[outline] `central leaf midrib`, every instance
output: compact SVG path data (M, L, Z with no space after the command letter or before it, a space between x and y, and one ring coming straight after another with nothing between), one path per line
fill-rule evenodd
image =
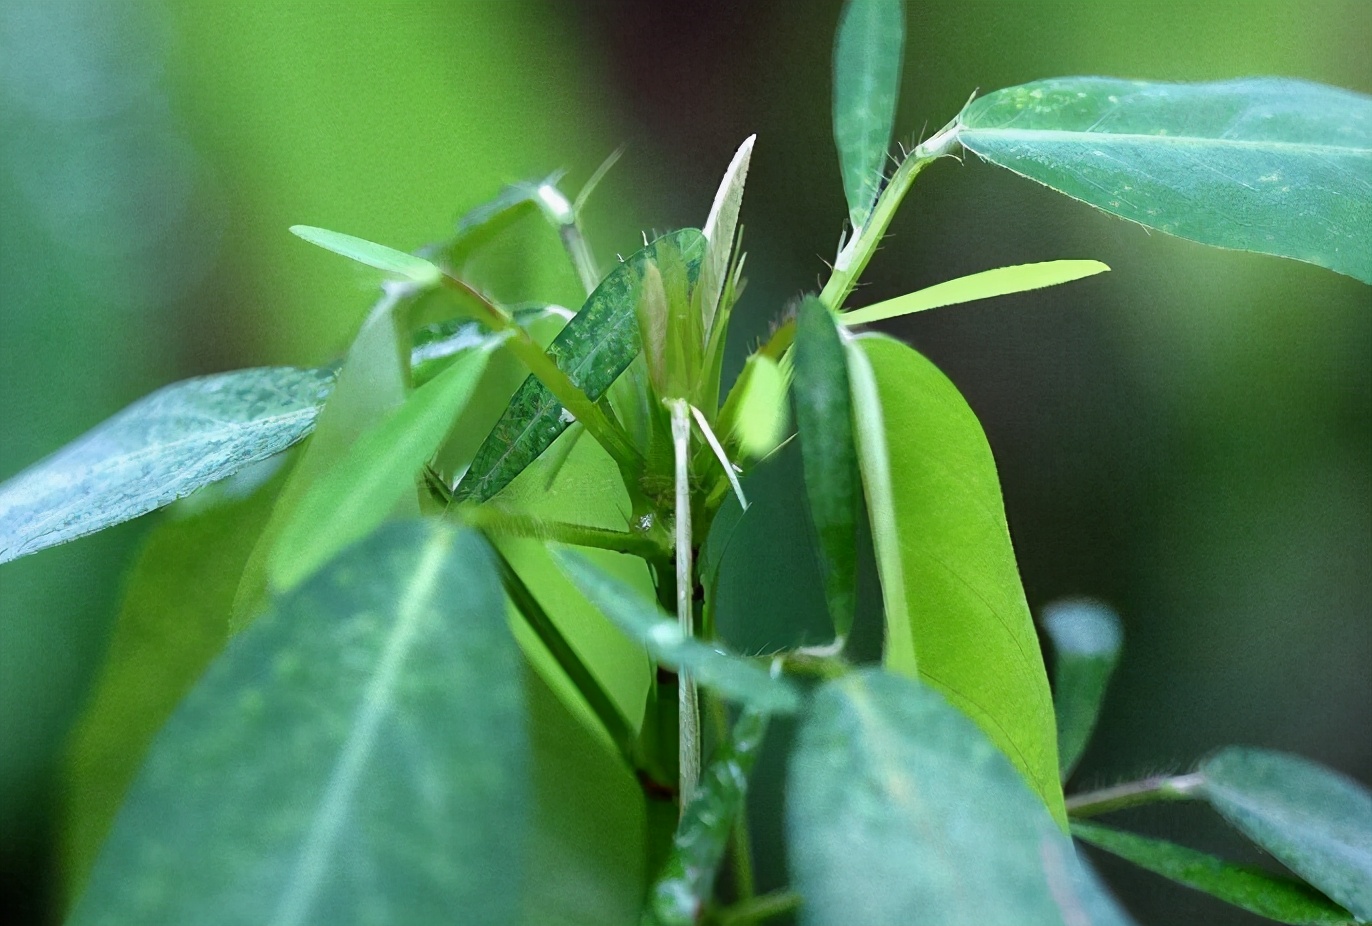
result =
M1021 136L1027 138L1062 141L1079 144L1097 144L1121 141L1243 148L1291 150L1313 153L1372 156L1372 147L1357 147L1297 142L1232 139L1195 135L1162 135L1057 129L977 128L963 125L956 136L966 145L969 135L974 141L976 136ZM967 145L975 151L974 145Z

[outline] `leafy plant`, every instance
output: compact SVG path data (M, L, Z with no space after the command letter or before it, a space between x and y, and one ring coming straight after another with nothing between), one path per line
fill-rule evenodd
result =
M739 147L702 228L668 232L602 274L582 229L581 207L603 171L572 201L552 178L513 185L460 220L454 236L412 255L339 233L297 225L299 237L384 272L381 297L337 368L245 370L169 385L0 487L0 561L68 541L197 493L199 512L159 527L136 569L107 668L73 746L66 850L73 923L754 923L796 911L804 924L1128 924L1068 835L1281 923L1372 921L1372 794L1308 761L1254 749L1225 748L1194 770L1064 798L1063 785L1087 743L1121 643L1118 620L1097 604L1064 602L1043 615L1056 654L1053 692L1015 562L992 454L974 414L951 382L912 348L857 326L919 311L1077 280L1108 268L1084 259L994 269L852 311L846 303L914 180L931 162L966 151L1133 222L1200 242L1305 260L1372 283L1372 99L1283 78L1186 85L1082 77L1042 81L977 98L887 174L905 21L899 0L848 0L834 49L834 126L851 224L822 292L798 300L725 390L723 349L744 282L738 222L754 139ZM774 454L799 453L831 643L751 656L730 647L723 630L747 619L717 593L722 568L747 569L753 552L731 540L749 521L748 486ZM583 307L507 306L463 277L465 257L531 210L555 227L588 293ZM1203 801L1292 872L1279 876L1085 821L1113 809L1162 800ZM792 889L756 895L744 795L769 724L796 722L785 811ZM858 564L869 533L881 585L882 665L856 665L849 648L860 622ZM448 320L422 327L410 310L422 299ZM252 468L288 461L280 480Z

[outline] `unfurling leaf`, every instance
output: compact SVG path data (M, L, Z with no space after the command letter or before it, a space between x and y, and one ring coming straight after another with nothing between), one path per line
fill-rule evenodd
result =
M1054 646L1054 706L1057 719L1059 763L1063 780L1067 779L1084 751L1096 724L1104 694L1119 658L1122 636L1119 619L1112 611L1099 603L1083 600L1067 600L1052 604L1044 610L1042 622Z
M752 134L742 143L731 160L717 192L702 232L708 243L700 274L702 327L707 336L711 332L719 302L724 289L734 243L747 173L756 136Z

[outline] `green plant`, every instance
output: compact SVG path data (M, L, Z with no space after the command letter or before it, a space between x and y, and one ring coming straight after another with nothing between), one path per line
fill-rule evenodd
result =
M74 744L67 842L75 922L625 922L752 923L795 908L809 923L1127 923L1078 857L1067 832L1181 882L1286 923L1372 919L1372 797L1311 763L1255 750L1221 750L1195 771L1063 799L1062 785L1089 736L1120 643L1113 617L1096 607L1062 606L1044 616L1057 658L1053 698L1015 566L991 453L973 413L942 373L908 347L852 328L901 314L1075 280L1107 269L1089 260L1000 268L852 312L843 308L915 177L934 160L966 150L1124 218L1205 243L1299 258L1372 282L1372 103L1363 97L1296 81L1252 80L1193 86L1068 77L1000 91L975 101L886 175L904 26L899 2L851 0L835 48L834 114L851 230L821 293L799 300L724 392L723 349L743 280L737 226L752 139L734 157L703 229L664 234L602 276L578 219L597 178L572 202L552 179L516 185L465 217L452 238L415 256L322 229L295 228L303 238L384 271L383 294L336 370L246 370L170 385L0 488L0 558L9 559L139 515L193 492L201 513L162 525L135 568L108 669ZM834 642L750 658L726 651L715 587L722 568L748 563L731 536L747 516L747 472L782 452L799 452ZM575 316L551 306L504 306L463 279L464 257L523 213L540 212L559 233L589 295ZM748 775L774 715L799 715L786 810L795 892L754 897L742 807ZM1303 880L1284 879L1085 821L1113 808L1166 799L1203 799ZM882 583L883 667L854 667L846 653L858 616L857 567L865 518ZM286 473L263 471L309 433Z

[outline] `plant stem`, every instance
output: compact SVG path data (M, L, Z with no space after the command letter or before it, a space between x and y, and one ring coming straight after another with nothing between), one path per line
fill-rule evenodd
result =
M572 221L561 225L559 231L563 244L589 297L601 281L597 265L578 220L574 219Z
M1072 796L1066 799L1066 808L1069 816L1083 818L1150 803L1193 799L1195 793L1204 783L1203 777L1197 773L1177 776L1153 776L1140 780Z
M670 404L675 473L675 532L676 600L678 620L683 634L688 637L693 636L693 568L691 495L689 477L689 459L691 420L688 403L683 399L673 399ZM682 670L679 674L679 786L680 804L683 811L692 799L700 775L700 722L696 686L689 673Z
M716 921L719 926L746 926L791 912L799 908L803 902L801 896L795 892L782 890L770 893L739 902L720 912Z
M458 515L464 523L496 536L532 537L554 542L626 553L646 559L664 556L668 551L667 547L650 534L619 531L566 522L545 520L526 515L507 512L488 506L476 506L461 510Z

